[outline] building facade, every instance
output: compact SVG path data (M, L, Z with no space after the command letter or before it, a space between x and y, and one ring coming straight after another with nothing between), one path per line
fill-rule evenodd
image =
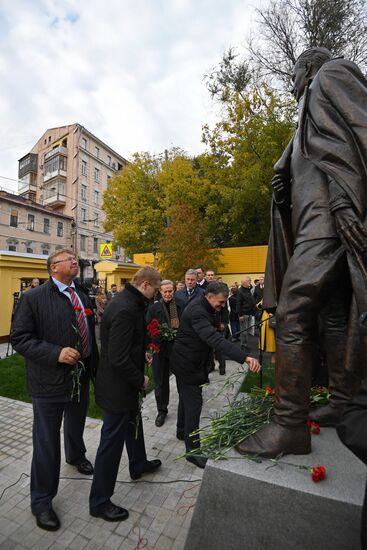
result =
M52 253L63 248L70 248L72 244L73 222L72 218L36 203L29 199L4 191L0 189L0 250L22 253L35 254L47 256Z
M29 153L19 160L19 196L36 201L57 213L71 217L73 226L71 246L79 258L82 279L96 277L94 266L99 260L99 244L112 242L113 235L104 231L103 225L105 218L102 208L103 194L106 189L109 178L115 173L122 170L128 162L79 123L47 130L34 146ZM118 248L111 259L118 260L125 254Z

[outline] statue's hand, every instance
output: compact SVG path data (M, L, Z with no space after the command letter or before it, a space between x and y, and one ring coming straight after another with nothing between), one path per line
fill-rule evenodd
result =
M271 185L272 185L275 203L278 204L283 204L287 198L287 194L289 186L289 181L283 176L277 173L272 179Z
M338 209L334 213L337 230L342 240L348 249L361 253L367 250L367 232L364 226L354 210L351 207Z

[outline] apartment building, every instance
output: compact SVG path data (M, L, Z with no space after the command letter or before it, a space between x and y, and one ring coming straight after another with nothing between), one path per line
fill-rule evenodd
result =
M12 251L23 253L48 255L63 248L70 248L72 243L73 221L71 217L55 212L51 209L36 203L29 199L1 190L0 191L0 250Z
M115 173L122 170L127 163L125 159L81 125L75 124L48 129L29 152L19 160L19 196L38 202L57 213L72 218L73 226L71 247L79 257L82 278L96 277L94 266L99 260L99 244L113 241L113 234L104 232L103 225L105 217L102 207L102 200L109 178ZM124 250L116 249L113 259L124 259Z

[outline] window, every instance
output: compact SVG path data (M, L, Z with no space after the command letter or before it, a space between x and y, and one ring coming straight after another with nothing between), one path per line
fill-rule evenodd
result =
M59 237L63 237L63 232L64 226L63 222L61 222L59 221L57 225L57 236Z
M98 227L99 225L99 214L98 212L94 212L94 226Z
M47 255L48 257L49 253L49 250L47 249L43 249L42 252L43 255Z
M35 216L32 214L28 214L27 230L28 229L30 231L34 231L35 221Z
M86 237L85 235L81 235L80 238L80 249L81 251L85 251L86 249Z
M87 187L86 185L82 185L81 188L81 199L85 201L86 201L87 197Z
M13 227L18 227L18 211L14 209L11 209L10 218L10 226Z
M112 160L111 156L109 155L108 154L107 159L108 166L111 166Z
M26 250L26 252L32 254L33 252L33 248L29 247L27 247Z
M66 171L67 169L67 158L59 155L56 155L50 159L46 160L44 164L44 177L48 179L50 179L46 177L49 176L57 174L61 171Z
M111 177L110 175L107 175L107 185Z
M85 208L81 208L81 220L82 222L86 222L87 216L87 210Z
M98 238L94 238L93 241L93 252L94 254L98 254Z
M99 177L100 179L100 172L99 168L95 167L94 172L94 179L97 183L98 182L100 181Z
M99 191L95 190L94 193L94 204L98 205L99 203Z
M86 138L82 138L82 147L85 149L87 149L87 140Z
M49 234L51 233L50 228L50 219L48 218L44 218L44 226L43 231L45 234Z
M100 152L100 151L99 147L95 146L95 155L98 159L99 158Z
M87 162L84 160L82 160L81 167L81 171L82 175L87 175Z

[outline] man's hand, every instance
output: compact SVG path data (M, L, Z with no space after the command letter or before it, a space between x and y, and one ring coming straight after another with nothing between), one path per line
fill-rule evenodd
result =
M241 322L245 320L245 316L239 316L239 321L241 321Z
M272 179L271 184L273 189L274 199L276 204L280 204L284 203L287 197L289 186L289 181L283 176L277 173Z
M66 347L61 349L61 351L58 358L58 362L73 365L79 360L81 356L79 352L75 349L70 347Z
M367 250L367 232L360 219L352 208L342 208L334 212L334 213L337 230L343 242L348 249L361 253Z
M143 387L142 389L146 390L148 386L149 382L149 377L145 375L144 378L144 382Z
M250 356L247 356L245 360L245 361L249 367L250 371L256 373L257 373L261 370L261 366L258 361L258 360Z
M151 353L147 352L145 354L146 363L147 362L149 366L151 366L153 359L153 355Z

